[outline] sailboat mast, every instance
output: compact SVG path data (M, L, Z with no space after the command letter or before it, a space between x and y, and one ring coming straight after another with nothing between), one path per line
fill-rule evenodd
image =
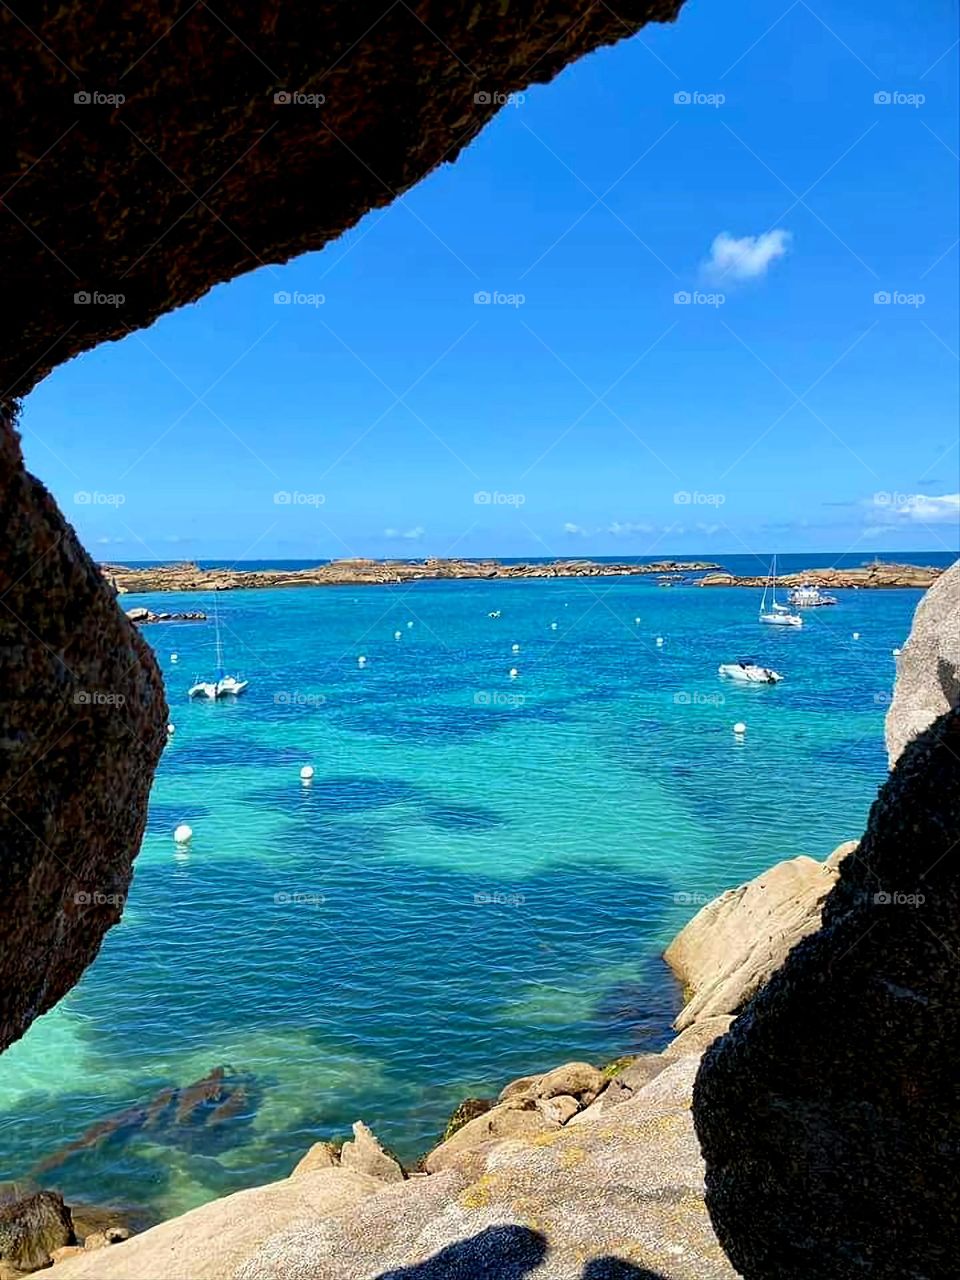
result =
M214 601L215 640L216 652L216 668L218 675L222 672L223 664L222 648L217 597L215 594Z

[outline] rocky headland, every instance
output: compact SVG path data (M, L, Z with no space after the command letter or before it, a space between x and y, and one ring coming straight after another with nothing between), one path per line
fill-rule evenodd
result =
M721 568L713 562L667 560L650 564L618 564L569 559L543 563L503 563L495 560L427 559L421 561L348 558L297 570L204 569L192 563L141 568L112 565L101 565L101 572L119 594L134 592L185 591L316 586L352 586L397 584L450 579L486 580L499 579L545 579L698 573Z

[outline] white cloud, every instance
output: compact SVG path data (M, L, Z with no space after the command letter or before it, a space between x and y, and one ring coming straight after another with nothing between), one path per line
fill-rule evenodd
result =
M785 255L792 238L792 233L784 230L774 230L761 235L736 238L725 231L716 236L711 247L711 256L704 265L705 273L713 279L747 280L764 276L773 261Z
M426 529L421 526L417 526L403 532L394 528L388 528L384 530L384 536L390 539L398 539L416 541L420 540L426 533Z
M607 533L617 537L630 536L636 534L651 534L655 532L654 526L644 522L622 521L614 521L608 526Z
M904 522L913 522L922 524L943 523L954 523L960 520L960 493L936 496L921 494L879 493L874 495L870 505L874 515L881 515L887 525Z
M572 535L586 536L588 532L587 529L573 522L565 522L563 526L563 531L565 534Z

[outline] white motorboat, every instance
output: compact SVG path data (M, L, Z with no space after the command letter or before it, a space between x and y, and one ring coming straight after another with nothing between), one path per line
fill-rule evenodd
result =
M756 684L774 684L782 680L783 676L775 670L758 664L752 659L742 659L735 663L719 664L718 673L721 677L732 679L743 683Z
M792 589L788 594L788 603L796 608L806 608L836 605L838 602L836 597L821 591L819 587L815 585L802 584Z
M759 622L766 624L799 628L803 626L803 620L801 616L791 610L788 606L778 603L776 597L776 555L772 561L770 572L764 588L759 615ZM769 610L767 606L767 595L768 589L771 593L771 602Z
M216 657L216 675L213 681L196 681L188 691L188 697L214 699L237 696L243 693L248 686L248 681L239 679L232 675L225 675L223 668L223 656L217 599L214 595L214 614Z

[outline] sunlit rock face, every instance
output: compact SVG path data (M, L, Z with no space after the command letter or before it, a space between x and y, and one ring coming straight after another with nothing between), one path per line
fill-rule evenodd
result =
M745 1280L843 1280L847 1277L934 1278L954 1275L960 1250L960 1114L956 1090L957 1028L960 1006L960 712L951 710L907 745L872 809L867 830L857 850L842 861L836 886L824 904L822 930L803 940L722 1039L704 1057L694 1093L694 1117L706 1164L707 1203L719 1240Z
M388 204L440 164L452 161L514 93L549 79L582 54L631 35L648 21L672 21L683 0L622 0L614 6L577 0L482 4L457 3L334 4L316 0L219 0L215 6L137 1L121 5L39 0L26 16L0 6L0 41L7 68L0 80L0 187L8 210L0 220L0 252L6 265L4 305L0 314L0 397L21 396L54 366L103 340L114 339L246 271L324 246L371 209ZM274 317L273 284L264 279L265 311Z
M894 696L886 717L886 741L891 769L908 742L939 716L960 703L960 561L956 561L924 596L917 609L909 638L897 658L897 676Z
M3 530L0 590L0 1047L6 1047L70 988L97 953L105 931L119 919L142 835L149 787L166 737L167 712L161 680L151 653L124 615L45 488L23 470L18 439L8 418L0 416L0 524Z

